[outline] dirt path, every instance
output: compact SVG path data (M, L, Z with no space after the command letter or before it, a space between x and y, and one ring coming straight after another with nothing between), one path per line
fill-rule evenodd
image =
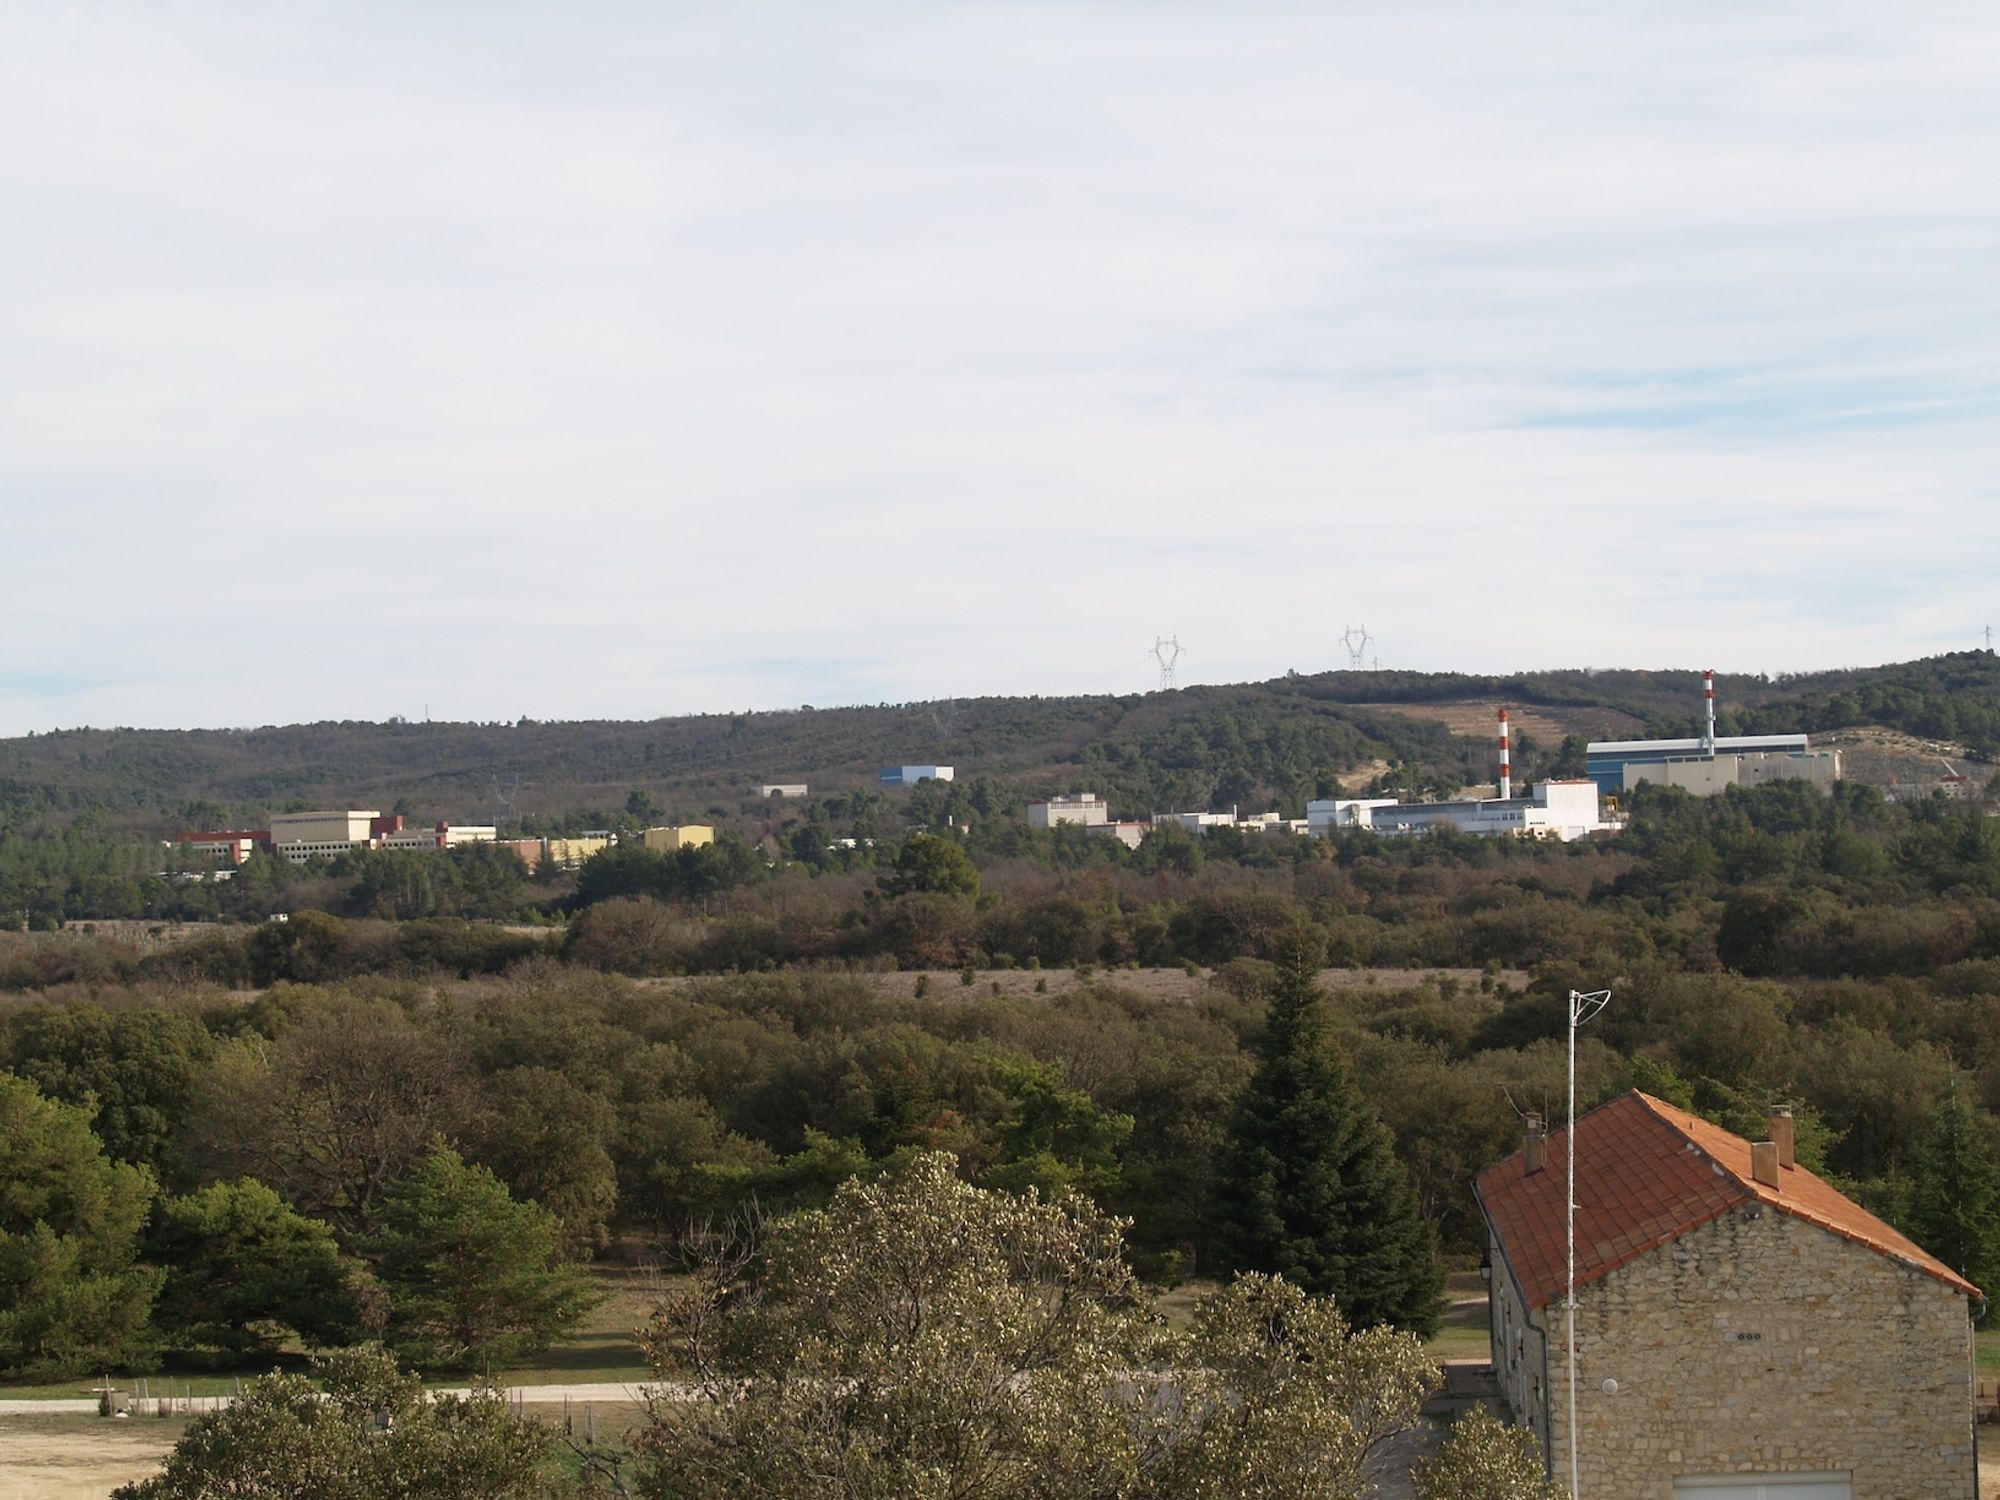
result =
M152 1476L184 1427L177 1421L106 1420L92 1416L73 1420L34 1418L8 1421L0 1431L0 1500L105 1500L116 1486Z

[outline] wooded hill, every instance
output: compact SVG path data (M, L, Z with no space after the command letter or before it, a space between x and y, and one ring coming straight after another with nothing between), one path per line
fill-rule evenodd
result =
M98 813L115 829L160 834L191 821L246 823L284 805L402 807L416 817L491 822L497 789L511 791L528 827L551 827L623 808L636 791L651 799L662 817L724 817L741 808L753 782L808 780L819 794L872 786L878 764L942 762L993 784L1005 803L1083 786L1106 795L1120 813L1229 806L1297 812L1305 799L1382 785L1443 792L1490 777L1490 709L1507 703L1528 728L1516 737L1516 777L1580 770L1581 741L1598 736L1694 734L1701 710L1698 670L1538 671L1501 677L1382 671L1291 675L1273 681L1121 696L1022 697L612 721L480 723L340 722L230 730L75 729L0 741L0 834ZM1981 650L1871 668L1772 678L1724 674L1717 679L1723 732L1827 731L1875 725L1961 745L1977 759L2000 755L2000 659Z

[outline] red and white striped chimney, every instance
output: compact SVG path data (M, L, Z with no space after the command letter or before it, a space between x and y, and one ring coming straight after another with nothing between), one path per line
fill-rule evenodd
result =
M1499 796L1503 801L1511 798L1510 744L1508 711L1503 707L1498 710L1498 730Z
M1705 725L1703 748L1705 754L1711 757L1716 753L1716 723L1714 671L1710 669L1704 672Z

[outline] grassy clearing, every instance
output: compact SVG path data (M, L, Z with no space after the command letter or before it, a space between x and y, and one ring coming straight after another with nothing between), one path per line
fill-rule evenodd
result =
M1454 1272L1447 1279L1448 1308L1437 1335L1425 1347L1432 1358L1440 1360L1487 1359L1490 1353L1487 1290L1477 1271ZM1197 1304L1220 1288L1220 1283L1210 1280L1192 1280L1158 1293L1154 1308L1175 1329L1189 1327Z
M1477 1272L1458 1272L1450 1275L1447 1282L1448 1306L1437 1335L1425 1346L1433 1360L1485 1360L1490 1355L1488 1291Z
M651 1374L635 1334L663 1293L664 1286L656 1272L638 1268L599 1267L592 1276L605 1300L581 1323L576 1331L538 1356L534 1364L494 1372L493 1378L502 1385L572 1384L642 1380Z
M150 1397L209 1396L235 1393L241 1384L279 1369L302 1371L307 1367L304 1354L286 1354L237 1371L203 1374L164 1371L157 1368L132 1372L109 1372L110 1383L116 1389L138 1392L141 1380L148 1383ZM77 1399L94 1397L103 1376L89 1376L56 1382L0 1385L0 1399Z
M646 1408L638 1403L573 1403L567 1408L545 1405L527 1407L528 1412L548 1425L557 1435L553 1461L562 1472L574 1478L590 1468L601 1474L605 1461L629 1466L634 1458L633 1441L646 1421Z
M660 1294L660 1284L654 1273L630 1268L597 1267L591 1273L605 1299L572 1334L537 1357L533 1365L494 1371L491 1378L504 1385L557 1384L638 1380L650 1373L634 1335ZM241 1384L279 1369L303 1373L308 1364L304 1351L290 1351L237 1370L193 1374L154 1368L109 1374L114 1387L137 1392L144 1380L153 1396L233 1394ZM0 1385L0 1397L11 1399L69 1399L93 1397L102 1377L93 1375L60 1381ZM437 1376L429 1383L445 1387L466 1385L470 1376L460 1373Z
M1975 1346L1978 1370L2000 1373L2000 1325L1979 1330L1975 1335Z
M637 1331L669 1285L650 1269L600 1266L591 1273L605 1299L572 1334L542 1353L533 1363L492 1372L491 1379L504 1386L551 1385L642 1381L651 1373L637 1341ZM1437 1359L1485 1358L1488 1351L1486 1292L1476 1273L1460 1272L1449 1277L1450 1305L1439 1333L1426 1348ZM233 1394L239 1384L277 1369L304 1370L304 1354L293 1351L252 1368L204 1375L155 1370L112 1374L114 1386L137 1391L140 1379L148 1382L152 1396ZM1187 1327L1200 1300L1218 1290L1218 1282L1194 1279L1159 1293L1155 1309L1175 1328ZM98 1376L57 1382L0 1386L0 1397L48 1399L91 1397ZM2000 1370L2000 1328L1979 1336L1981 1367ZM431 1383L443 1386L464 1385L467 1375L439 1375Z

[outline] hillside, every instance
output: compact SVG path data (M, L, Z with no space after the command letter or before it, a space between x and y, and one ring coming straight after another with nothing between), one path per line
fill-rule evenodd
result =
M66 822L78 814L102 814L112 827L159 833L185 819L248 820L287 803L403 807L416 817L488 822L501 789L533 826L615 811L640 792L666 815L726 815L742 806L749 786L759 780L805 780L826 794L872 786L877 764L934 761L954 764L961 780L987 779L1008 801L1079 786L1102 791L1120 811L1229 805L1294 807L1310 797L1363 788L1393 766L1395 785L1437 790L1488 778L1492 709L1503 702L1515 711L1517 775L1532 776L1556 766L1563 739L1694 732L1700 708L1698 671L1565 671L1496 676L1346 671L1130 696L1028 697L695 716L639 722L323 723L238 730L81 729L0 741L0 829ZM1884 728L1985 759L2000 751L2000 662L1984 651L1879 667L1781 678L1722 676L1717 684L1724 732Z

